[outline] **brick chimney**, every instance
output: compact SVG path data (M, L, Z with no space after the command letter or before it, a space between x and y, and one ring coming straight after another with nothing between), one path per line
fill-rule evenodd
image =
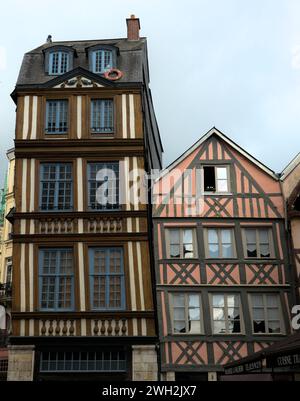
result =
M140 39L139 33L140 27L140 23L139 19L134 16L136 15L131 15L131 17L127 19L126 18L127 26L127 36L128 40L132 41L136 41Z

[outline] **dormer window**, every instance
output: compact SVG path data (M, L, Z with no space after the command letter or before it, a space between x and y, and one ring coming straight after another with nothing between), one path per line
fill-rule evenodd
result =
M57 51L55 52L51 52L49 55L49 74L52 75L59 75L64 74L69 71L69 64L70 64L69 60L70 54L67 52L61 51Z
M45 59L45 73L49 75L58 76L67 73L73 69L73 59L77 56L76 52L72 47L61 45L55 45L45 49L44 53Z
M111 50L103 49L99 49L92 52L92 71L97 74L102 74L113 67L113 53Z

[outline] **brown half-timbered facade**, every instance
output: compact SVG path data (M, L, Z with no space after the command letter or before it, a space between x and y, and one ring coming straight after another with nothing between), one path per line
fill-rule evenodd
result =
M168 380L192 379L203 380L217 380L223 365L261 350L290 333L291 273L289 268L284 220L284 202L279 177L219 131L213 128L169 167L164 170L155 184L154 236L155 245L157 296L163 377Z
M15 149L16 166L15 179L15 211L10 218L13 223L13 263L14 267L12 317L13 332L11 340L8 380L50 380L56 378L75 378L157 380L156 344L157 340L152 282L152 259L149 241L151 234L150 209L137 196L129 197L131 187L137 180L137 169L148 171L152 168L161 168L161 144L148 85L147 39L139 37L139 20L132 16L127 22L128 38L97 41L54 42L50 39L43 45L25 55L16 87L12 96L17 105ZM105 171L98 185L99 170ZM103 202L99 207L98 191Z

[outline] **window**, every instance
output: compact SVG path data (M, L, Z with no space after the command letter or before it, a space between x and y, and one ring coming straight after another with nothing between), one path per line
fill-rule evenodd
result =
M47 249L41 249L39 259L39 274L40 296L40 306L41 310L54 311L71 311L74 307L74 280L73 257L73 253L72 249L57 249L49 248Z
M12 258L6 258L6 284L8 284L12 283Z
M275 334L282 333L283 330L282 325L282 321L280 303L280 299L278 294L251 294L250 299L252 308L253 330L254 334Z
M52 75L60 75L66 73L69 69L69 53L61 51L56 51L58 52L51 52L49 55L49 74Z
M97 74L101 74L110 69L113 67L113 55L111 50L99 49L101 50L97 50L92 53L92 71Z
M206 230L207 240L207 258L235 258L234 234L232 229L224 229L210 228Z
M41 352L40 372L126 372L126 352L121 349L105 350L101 350L85 352L84 351L74 352L68 352L64 351L60 352L55 351L49 352Z
M183 229L176 228L167 230L168 236L168 246L167 253L169 258L173 258L188 259L196 257L195 246L195 229Z
M73 190L72 167L72 163L48 163L46 164L41 164L40 183L40 209L43 211L65 211L72 210L73 206L73 198L72 194Z
M205 166L203 167L204 173L204 191L206 192L210 192L225 193L229 192L228 168L229 167L223 166L218 167L214 166Z
M269 258L273 257L273 244L272 233L271 229L267 228L245 228L244 231L245 255L248 258Z
M114 131L113 124L113 100L109 99L95 99L97 100L92 100L91 105L91 127L92 133L110 133Z
M199 294L187 294L180 293L176 294L172 294L173 318L173 334L202 334L201 311L201 300Z
M90 210L119 210L119 163L88 163L88 206Z
M47 134L63 134L67 133L68 129L68 100L47 100L46 105L46 126L45 130Z
M212 305L213 327L213 334L234 334L242 332L241 325L241 315L240 296L235 294L212 294Z
M125 290L124 277L123 256L123 252L122 248L89 248L90 280L91 308L94 310L118 310L125 309Z

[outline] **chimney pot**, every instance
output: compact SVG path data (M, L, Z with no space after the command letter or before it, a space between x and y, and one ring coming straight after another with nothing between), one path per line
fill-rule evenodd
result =
M138 18L137 19L133 13L126 21L127 23L127 39L131 41L136 41L140 39L139 33L140 29L140 22Z

